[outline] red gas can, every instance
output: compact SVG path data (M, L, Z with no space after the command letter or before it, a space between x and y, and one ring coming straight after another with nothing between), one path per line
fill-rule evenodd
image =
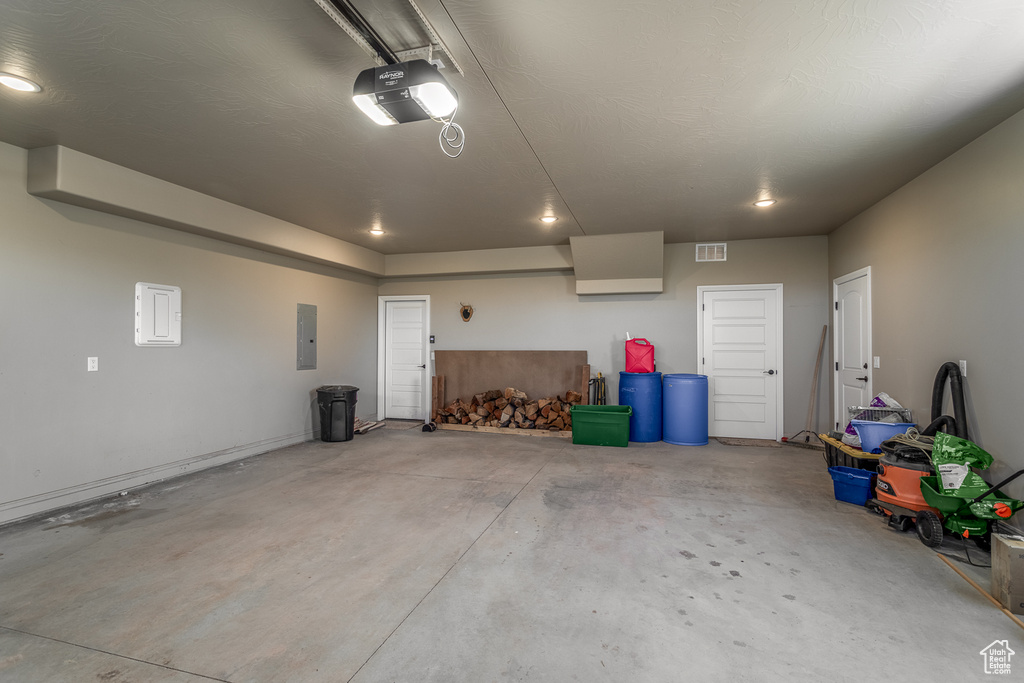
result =
M625 372L646 373L654 372L654 346L646 339L638 338L625 341Z

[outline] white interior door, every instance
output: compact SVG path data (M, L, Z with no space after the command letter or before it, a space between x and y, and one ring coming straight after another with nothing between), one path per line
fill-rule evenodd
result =
M834 349L835 367L834 385L836 389L835 404L835 429L842 430L848 421L847 406L866 406L872 400L872 367L870 285L870 268L865 268L834 280L834 313L835 345Z
M382 342L383 388L382 395L383 403L382 410L378 411L381 418L414 419L426 419L429 384L428 339L428 301L422 298L412 299L382 298L383 309Z
M721 287L698 287L699 321L698 365L708 377L709 397L709 435L714 436L778 440L782 435L782 285Z

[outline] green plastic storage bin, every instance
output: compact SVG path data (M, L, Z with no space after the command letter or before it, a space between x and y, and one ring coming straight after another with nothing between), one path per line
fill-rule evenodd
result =
M632 407L627 405L576 405L571 408L573 444L624 447L628 446L630 418L632 414Z

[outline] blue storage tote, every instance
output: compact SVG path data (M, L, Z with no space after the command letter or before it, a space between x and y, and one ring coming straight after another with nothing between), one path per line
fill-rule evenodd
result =
M857 505L864 506L871 496L874 486L875 474L865 470L841 466L835 466L828 469L833 481L835 499Z

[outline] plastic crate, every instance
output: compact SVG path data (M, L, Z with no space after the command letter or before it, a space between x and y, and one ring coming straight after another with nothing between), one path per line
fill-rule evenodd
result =
M856 419L877 422L912 422L912 417L910 409L889 407L875 407L847 406L848 422Z
M861 469L875 472L881 455L877 454L864 453L860 450L841 443L841 433L833 432L829 434L819 434L818 438L825 445L824 457L827 467L842 466Z
M632 406L606 405L574 405L570 410L572 421L572 439L574 444L624 447L628 446L630 418L632 414Z
M843 466L873 472L875 472L881 455L871 454L865 454L861 456L852 455L836 448L826 447L826 461L828 467L839 466Z
M874 486L875 474L864 470L839 466L828 469L833 481L835 499L841 501L861 506L865 505L868 499L872 497L872 493Z

